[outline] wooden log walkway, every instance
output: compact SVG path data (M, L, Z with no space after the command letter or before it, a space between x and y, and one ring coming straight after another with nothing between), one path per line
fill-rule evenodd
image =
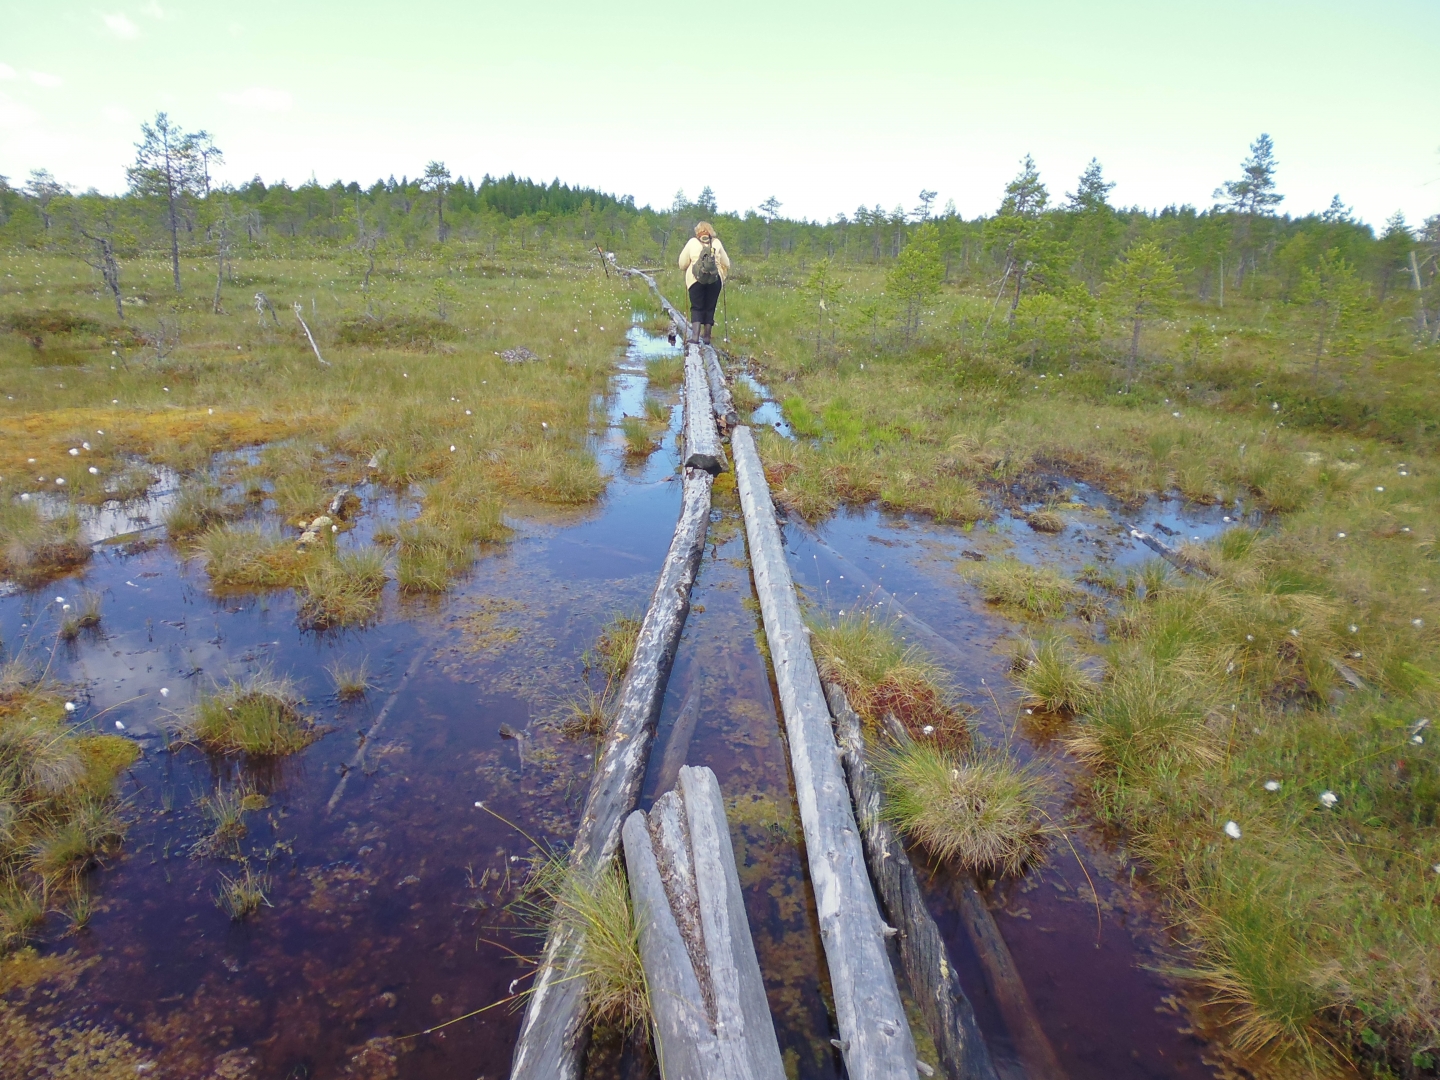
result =
M876 1080L918 1076L913 1039L885 944L889 928L881 918L867 872L860 837L821 685L796 597L768 487L750 430L742 425L732 432L732 451L747 534L752 571L778 687L821 934L841 1038L837 1041L851 1080Z
M699 566L708 529L713 475L705 468L686 468L680 516L654 593L644 616L631 663L620 688L618 708L603 745L568 862L571 873L593 874L616 855L624 819L634 809L643 781L671 667L690 606L690 594ZM511 1080L578 1080L588 1037L584 1011L585 985L580 956L582 942L576 932L556 924L550 927L512 1060ZM687 448L708 434L718 446L704 377L692 388L687 386L686 432Z
M648 816L638 809L627 818L623 831L626 866L650 999L658 1059L665 1080L784 1080L785 1073L745 909L719 783L711 769L682 767L677 786L658 798Z

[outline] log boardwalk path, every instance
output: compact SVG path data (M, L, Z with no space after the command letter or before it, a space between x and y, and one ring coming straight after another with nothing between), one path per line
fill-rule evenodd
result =
M714 476L733 466L744 519L750 565L777 687L839 1037L834 1040L850 1080L910 1080L937 1075L933 1065L919 1060L891 957L893 937L946 1075L953 1080L995 1080L995 1070L902 845L879 816L879 786L865 761L859 721L837 689L822 687L786 558L766 478L749 427L741 426L715 349L687 341L685 352L683 495L680 516L604 741L569 860L569 872L594 876L624 849L663 1080L778 1080L784 1074L741 894L721 794L712 772L667 759L663 771L677 781L646 814L635 809L706 538ZM586 1046L585 983L579 934L556 923L549 930L514 1053L511 1080L579 1080ZM644 271L620 271L645 280L678 328L689 325ZM699 704L687 698L682 717L693 727ZM728 462L721 436L728 433L732 447Z

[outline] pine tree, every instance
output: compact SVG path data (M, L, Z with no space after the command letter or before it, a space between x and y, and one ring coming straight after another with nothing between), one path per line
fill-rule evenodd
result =
M1339 253L1338 249L1331 248L1322 255L1315 268L1303 270L1300 284L1295 293L1295 302L1310 308L1316 340L1314 359L1314 374L1318 377L1322 357L1328 353L1345 352L1352 345L1351 334L1358 316L1363 309L1364 291L1352 266Z
M1133 323L1129 360L1132 368L1138 358L1138 350L1143 324L1149 319L1169 317L1174 314L1180 285L1174 264L1159 245L1151 240L1131 245L1123 258L1111 267L1106 280L1106 297L1118 316Z
M924 307L939 291L944 277L944 266L939 247L939 233L934 223L926 222L920 226L900 253L886 277L886 295L902 316L906 343L910 342L919 328Z
M142 141L136 144L137 154L135 163L127 169L127 177L133 194L163 198L166 205L166 225L170 235L173 282L177 295L182 291L178 248L179 206L184 196L200 193L204 183L204 164L194 137L170 122L166 113L158 111L153 124L142 124ZM219 154L207 137L207 152L212 155Z

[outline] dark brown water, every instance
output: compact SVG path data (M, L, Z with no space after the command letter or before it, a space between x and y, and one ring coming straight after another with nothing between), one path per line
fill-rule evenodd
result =
M10 650L48 661L63 597L84 587L104 594L103 635L55 650L50 673L80 687L78 722L134 736L146 751L123 784L134 822L124 849L93 877L98 907L87 929L67 938L53 919L45 950L76 950L91 962L64 1001L70 1017L121 1030L154 1055L163 1075L205 1076L219 1061L258 1077L504 1077L520 1016L504 1004L429 1034L410 1037L522 990L539 939L511 910L534 840L559 848L569 841L588 782L594 746L559 733L566 702L583 688L584 654L612 614L644 610L679 509L673 439L640 465L624 460L618 417L641 412L644 354L662 346L636 331L606 400L597 404L597 450L613 478L599 508L517 521L518 539L487 554L458 590L436 602L387 596L384 619L368 630L324 636L298 631L290 594L213 596L203 572L165 546L104 548L80 579L0 599L0 634ZM666 751L693 724L681 760L714 768L725 793L746 899L784 1053L796 1077L841 1076L803 853L772 684L759 648L743 531L731 485L718 484L710 535L647 778L646 801L661 793ZM1061 1059L1073 1077L1202 1076L1201 1046L1166 999L1175 988L1148 969L1175 961L1132 885L1123 853L1081 826L1039 868L991 897L999 922ZM982 709L984 732L1042 760L1067 789L1070 768L1054 742L1032 741L1018 723L998 641L1016 629L983 606L953 568L962 547L1063 563L1141 558L1109 516L1081 513L1061 537L1040 539L1012 522L969 533L867 512L840 514L816 530L786 526L793 571L809 602L838 611L893 595L891 613L927 624L919 636ZM184 713L201 687L263 666L297 680L329 733L299 756L262 768L164 744L166 718ZM270 796L270 807L250 813L242 854L270 876L269 908L236 925L213 902L222 875L237 872L235 861L191 852L208 829L199 800L243 781ZM948 875L929 877L930 898L997 1055L1008 1054L1007 1035L956 916ZM362 703L336 702L325 666L368 657L376 687ZM374 521L415 512L414 500L362 489L369 523L341 540L365 544ZM1144 517L1199 536L1221 527L1217 516L1155 506ZM386 705L390 713L332 810L326 810L345 764ZM526 733L521 741L501 737L502 724Z

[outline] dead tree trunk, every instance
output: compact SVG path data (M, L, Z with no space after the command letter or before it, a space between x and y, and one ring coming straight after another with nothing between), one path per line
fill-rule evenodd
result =
M657 800L649 815L635 810L623 825L624 851L651 1006L661 1074L681 1080L783 1080L785 1075L764 986L747 919L720 788L710 768L681 768L678 787Z
M834 722L869 866L888 919L898 931L900 952L907 978L940 1057L940 1065L952 1080L996 1080L995 1069L944 941L928 909L908 853L880 812L881 793L879 780L867 760L860 718L850 707L842 688L829 682L823 686Z
M732 445L754 579L781 702L820 931L830 977L840 1034L838 1042L851 1080L917 1078L914 1044L884 941L886 932L867 873L859 834L821 686L794 590L768 488L749 428L740 426L732 433Z

